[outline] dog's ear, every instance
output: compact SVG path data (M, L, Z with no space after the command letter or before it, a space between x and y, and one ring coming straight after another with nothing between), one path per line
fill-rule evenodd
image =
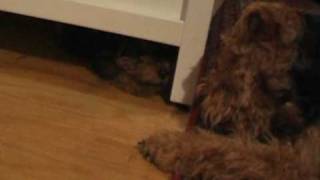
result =
M248 33L251 33L251 35L257 35L263 33L266 27L265 28L265 23L260 13L258 12L252 12L252 13L248 15L247 19L247 23Z
M279 20L281 25L280 30L280 36L282 43L287 44L296 43L297 41L300 42L304 36L306 25L305 19L302 18L304 17L301 13L297 12L293 12L291 13L289 15L289 12L286 16L282 16Z

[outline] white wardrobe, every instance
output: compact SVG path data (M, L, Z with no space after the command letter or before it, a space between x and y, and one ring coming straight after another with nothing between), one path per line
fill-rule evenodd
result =
M222 3L223 0L0 0L0 10L25 15L92 28L139 38L176 46L180 48L179 53L171 97L172 102L184 104L191 104L192 98L198 67L198 63L202 55L204 50L211 18Z

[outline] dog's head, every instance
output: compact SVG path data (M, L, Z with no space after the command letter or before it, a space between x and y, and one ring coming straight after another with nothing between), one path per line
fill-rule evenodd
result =
M235 26L234 30L239 32L238 33L241 43L245 44L271 46L275 54L279 53L277 58L273 59L272 57L256 59L256 61L264 61L257 64L258 70L261 76L261 79L256 79L262 83L260 83L261 87L266 95L273 102L274 110L271 122L272 129L276 132L280 132L286 134L291 134L302 128L304 121L302 117L302 113L296 99L295 81L294 80L291 73L293 66L293 64L301 60L297 58L298 47L299 43L303 37L304 31L304 21L301 14L297 10L293 9L288 6L281 3L271 2L257 2L249 5L243 12L241 17Z
M300 38L302 34L303 24L301 17L297 11L281 3L271 2L255 2L247 6L243 12L240 18L235 25L230 35L240 43L249 43L272 42L277 43L281 45L289 45L294 42Z
M170 70L172 65L169 61L163 60L156 61L158 60L149 56L143 56L139 58L137 58L121 57L116 60L117 66L121 68L123 70L134 79L138 82L141 83L151 85L155 85L159 86L168 83L170 74Z
M245 121L244 127L252 127L255 134L265 131L273 130L278 132L282 131L286 134L290 134L295 133L301 129L304 122L302 115L303 113L296 100L295 83L291 73L293 66L298 59L297 55L299 43L304 33L304 21L302 16L298 11L287 6L281 3L267 2L256 2L247 6L243 11L239 19L234 26L229 34L228 32L223 40L224 45L216 64L216 74L211 83L216 84L215 89L209 97L204 100L204 106L207 110L206 114L215 114L211 117L218 119L216 123L231 121L242 126L241 121ZM224 90L218 93L219 88Z

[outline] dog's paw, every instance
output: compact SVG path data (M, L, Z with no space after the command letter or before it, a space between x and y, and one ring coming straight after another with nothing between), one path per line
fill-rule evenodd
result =
M173 172L175 168L177 162L179 158L179 133L165 132L167 133L161 133L150 137L146 139L139 142L137 146L138 146L138 149L143 156L143 157L149 161L161 170L169 172Z
M152 153L147 144L146 140L141 140L143 141L138 142L138 149L141 154L145 159L154 164L154 157Z

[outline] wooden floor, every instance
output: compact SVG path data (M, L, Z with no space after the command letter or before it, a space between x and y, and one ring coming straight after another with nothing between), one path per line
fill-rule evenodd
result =
M175 107L165 105L159 97L147 99L139 98L128 95L114 88L106 82L99 79L82 66L62 61L45 53L34 53L22 48L28 46L35 48L30 41L35 39L20 35L21 40L15 36L23 45L18 48L13 47L9 41L5 40L6 32L10 32L10 28L6 29L1 26L0 31L0 69L0 180L149 180L168 179L167 175L162 173L141 158L136 149L136 143L143 138L159 130L168 129L181 130L187 114L178 111Z

